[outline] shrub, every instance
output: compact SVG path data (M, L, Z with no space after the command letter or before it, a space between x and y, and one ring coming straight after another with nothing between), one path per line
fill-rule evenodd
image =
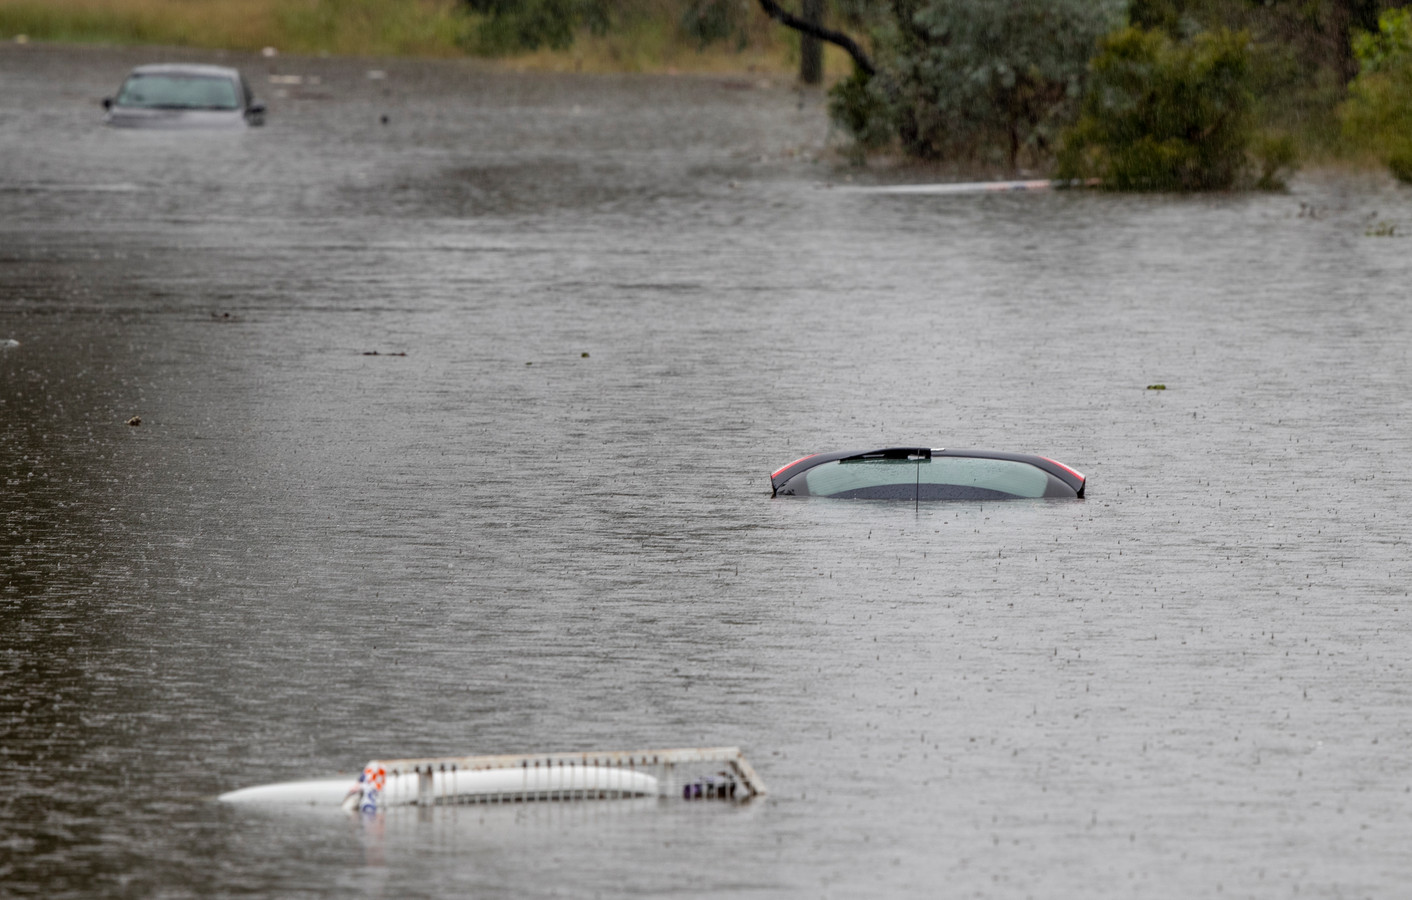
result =
M741 0L691 0L681 14L679 26L684 34L696 42L698 51L716 42L732 42L738 52L745 47L748 41L747 25L752 8Z
M1282 190L1286 185L1286 175L1298 166L1298 153L1293 138L1286 134L1273 134L1267 133L1258 136L1252 141L1251 154L1255 160L1259 173L1254 186L1263 190Z
M1106 37L1091 65L1091 78L1078 123L1065 134L1060 154L1060 176L1068 178L1098 178L1105 186L1122 190L1220 190L1238 186L1249 172L1248 150L1252 141L1249 40L1245 32L1206 31L1187 41L1176 41L1162 33L1129 27ZM1271 178L1293 159L1293 144L1272 146Z
M895 138L895 124L886 100L875 92L874 79L861 71L855 71L851 77L840 81L829 91L829 111L831 118L841 126L862 149L874 149L891 143Z
M473 50L493 55L535 50L542 46L555 50L564 50L573 44L576 30L583 24L597 29L605 26L607 13L603 0L463 0L470 11L484 16L472 42Z
M1412 10L1402 8L1385 11L1380 18L1378 33L1358 33L1353 40L1354 53L1359 65L1359 73L1349 87L1349 97L1340 110L1343 133L1354 149L1373 152L1385 161L1400 180L1412 182L1412 115Z
M1389 153L1387 162L1390 170L1397 179L1405 183L1412 184L1412 143L1407 143Z
M835 88L831 108L837 121L862 144L875 145L895 136L909 154L920 158L987 159L1017 165L1023 153L1045 161L1061 127L1071 121L1078 104L1089 60L1098 39L1122 20L1123 4L1114 0L896 0L891 23L877 31L879 73L870 80L856 78Z

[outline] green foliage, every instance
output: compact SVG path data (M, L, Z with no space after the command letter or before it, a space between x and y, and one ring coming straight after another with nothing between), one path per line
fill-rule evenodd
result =
M1130 0L1128 12L1129 24L1145 30L1159 30L1173 37L1182 37L1191 22L1187 3L1182 0Z
M1226 31L1205 32L1188 41L1176 42L1163 33L1130 27L1107 37L1092 64L1092 78L1079 122L1066 133L1060 155L1061 178L1097 178L1107 187L1124 190L1220 190L1239 186L1247 172L1252 126L1248 35ZM1273 146L1273 178L1281 160L1292 156L1292 147Z
M105 40L118 42L180 45L184 42L182 32L184 23L170 23L144 10L134 13L102 9L74 8L39 0L23 3L8 3L0 8L0 39L22 34L39 40L84 42Z
M1099 37L1121 22L1124 6L1117 0L894 0L895 30L879 31L879 73L870 83L846 83L835 90L832 107L837 121L862 143L877 143L884 124L909 154L920 157L984 159L1017 165L1023 153L1042 161L1061 127L1072 118L1081 95L1088 61Z
M1357 34L1354 39L1354 50L1359 66L1359 73L1349 87L1348 99L1340 110L1344 136L1355 149L1375 154L1384 160L1400 180L1412 182L1412 10L1404 8L1386 11L1380 18L1378 32Z
M1379 8L1406 0L1130 0L1130 24L1147 29L1163 30L1175 39L1188 39L1203 30L1225 29L1249 32L1258 47L1288 51L1302 70L1302 79L1312 82L1320 70L1332 70L1343 84L1353 76L1350 31L1375 29Z
M1175 40L1189 40L1203 30L1247 31L1251 36L1251 86L1256 98L1252 113L1263 126L1291 132L1300 148L1325 156L1341 152L1341 131L1337 110L1357 69L1349 36L1363 30L1377 31L1377 12L1392 5L1406 6L1409 0L1130 0L1130 24L1150 30L1162 30Z
M1361 31L1354 34L1352 41L1354 54L1359 66L1360 74L1397 71L1406 67L1412 56L1412 10L1405 8L1390 9L1379 17L1376 32Z
M833 25L851 33L867 34L873 37L875 43L887 43L884 33L895 33L899 14L898 4L892 0L827 0L827 18Z
M1090 0L1023 0L1001 4L991 0L928 3L913 16L914 52L898 67L907 77L909 91L903 109L902 134L918 155L969 155L986 149L1003 148L1013 166L1022 147L1042 149L1071 115L1080 97L1087 63L1098 38L1116 24L1118 10Z
M1299 155L1294 140L1290 135L1279 133L1263 133L1253 139L1250 150L1259 172L1254 186L1262 190L1283 190L1286 186L1286 174L1298 167Z
M737 52L749 45L755 9L754 0L460 0L464 7L479 18L468 48L474 52L487 55L505 55L540 49L565 50L573 46L576 34L585 29L598 36L612 32L630 38L666 33L694 44L698 50L719 42L733 43Z
M230 3L165 0L0 0L0 39L19 34L50 41L88 41L258 50L269 45L294 53L343 53L371 55L418 54L445 56L455 54L468 22L464 12L445 0L408 0L394 4L379 0L244 0Z
M1412 146L1404 145L1390 153L1387 161L1390 170L1397 179L1405 183L1412 184Z
M682 32L696 42L699 50L713 43L733 41L737 49L743 48L748 40L747 27L752 10L748 0L691 0L681 14L680 25Z
M829 114L855 141L855 156L860 162L867 150L876 149L892 143L896 136L895 126L886 103L879 102L871 89L873 79L862 71L855 71L851 77L837 83L829 92Z
M276 8L275 19L282 38L279 42L283 49L294 52L361 53L383 55L430 53L450 53L466 35L466 17L450 7L425 4L396 5L377 0L289 0Z
M610 0L463 0L469 10L484 17L471 43L476 51L493 55L535 50L543 46L556 50L566 49L572 45L576 31L584 25L600 32L608 27L610 20Z

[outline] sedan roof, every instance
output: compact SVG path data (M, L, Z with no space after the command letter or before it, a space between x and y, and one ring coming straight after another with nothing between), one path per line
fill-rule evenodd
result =
M235 79L239 79L239 72L235 68L203 64L163 63L142 65L133 69L131 74L138 75L155 75L159 74L176 75L190 75L210 77L223 77Z
M920 447L892 447L872 450L854 450L816 454L799 459L775 471L771 476L772 493L778 490L783 484L802 472L827 462L841 461L928 459L944 457L1001 460L1024 463L1035 467L1063 482L1082 499L1087 478L1083 474L1050 458L1036 455L971 449L955 449Z

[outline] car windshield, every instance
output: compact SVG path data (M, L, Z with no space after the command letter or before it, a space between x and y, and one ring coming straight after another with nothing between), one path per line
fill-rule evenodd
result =
M1026 463L1007 460L940 456L920 459L847 459L820 464L801 473L809 495L850 498L907 499L987 499L1038 498L1045 496L1050 480L1046 472Z
M116 100L117 105L130 107L196 109L235 110L240 108L237 85L231 78L186 74L134 74L126 80Z

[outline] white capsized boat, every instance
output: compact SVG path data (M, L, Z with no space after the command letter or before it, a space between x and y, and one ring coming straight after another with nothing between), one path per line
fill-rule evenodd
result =
M620 799L655 796L680 796L685 799L727 799L741 801L766 793L764 785L737 747L633 751L427 758L371 761L357 778L306 780L249 787L219 795L219 802L276 806L309 806L372 813L390 807L448 804Z

